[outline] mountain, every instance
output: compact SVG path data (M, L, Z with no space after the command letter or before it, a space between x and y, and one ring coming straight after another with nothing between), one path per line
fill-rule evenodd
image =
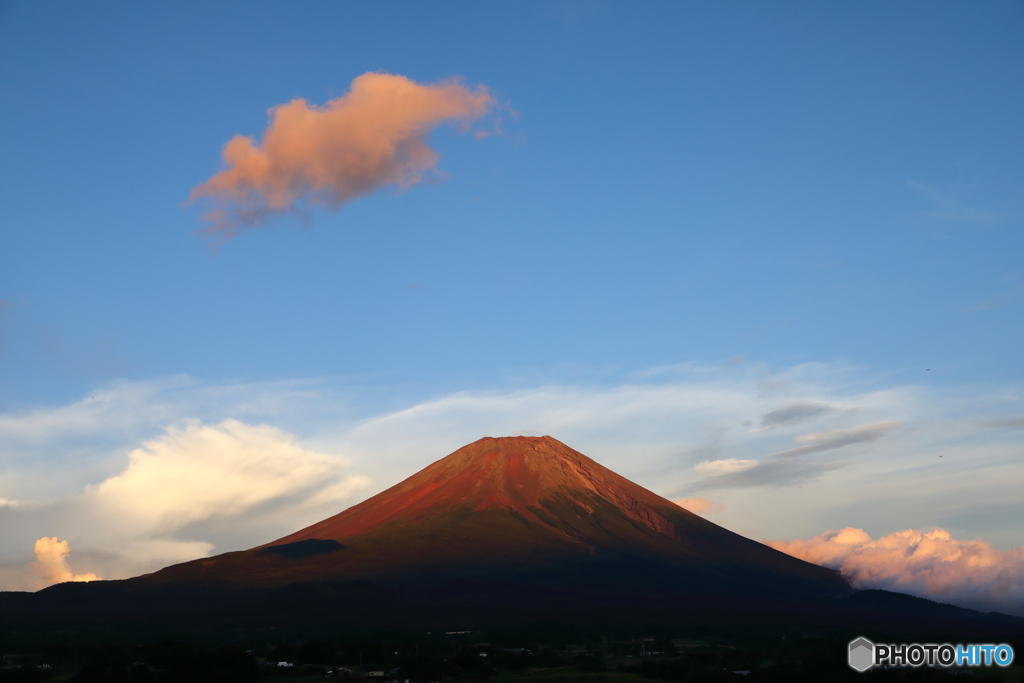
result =
M462 581L501 583L505 585L599 591L606 594L669 593L698 597L722 592L732 595L814 596L847 594L851 589L837 573L794 558L726 530L637 485L551 437L485 438L458 450L393 487L330 518L253 550L177 565L138 580L153 585L211 584L270 587L313 581L370 581L377 585L436 585Z
M548 437L485 438L458 450L389 489L328 519L257 548L184 563L129 580L60 584L34 594L1 594L3 618L17 624L148 622L220 625L325 624L341 628L448 626L550 622L579 623L852 623L897 625L905 616L910 625L948 623L952 629L985 617L966 610L939 612L909 596L860 598L838 573L797 559L715 525L624 478L555 439Z

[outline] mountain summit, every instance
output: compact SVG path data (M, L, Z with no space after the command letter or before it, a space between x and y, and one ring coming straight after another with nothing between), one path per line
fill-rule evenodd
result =
M598 547L604 536L583 520L593 516L598 508L610 506L635 523L668 536L673 534L672 524L660 509L676 506L624 478L549 436L530 437L483 438L456 451L388 490L335 516L293 534L271 545L314 538L345 539L389 525L429 524L432 519L468 516L482 512L496 512L535 532L555 535L570 543Z
M601 548L686 540L671 519L682 517L698 518L617 474L549 436L485 438L460 449L386 491L339 514L268 545L275 545L315 538L341 541L365 534L403 529L412 530L425 541L440 533L449 542L474 537L466 551L475 554L497 542L511 545L523 540L536 545L560 544L593 552ZM505 530L501 538L486 542L474 536L485 518L490 531Z

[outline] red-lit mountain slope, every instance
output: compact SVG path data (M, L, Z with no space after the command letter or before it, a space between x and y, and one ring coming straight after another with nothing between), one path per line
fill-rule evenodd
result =
M313 538L344 540L390 524L407 525L420 523L456 512L464 515L497 509L523 524L561 537L566 542L589 546L599 545L600 541L586 525L578 523L595 512L595 505L609 504L633 522L665 536L676 537L674 525L666 516L664 509L678 510L677 506L620 476L549 436L529 437L485 438L456 451L388 490L337 515L270 544L275 545ZM566 519L552 518L558 503L573 509Z
M840 594L850 589L836 573L804 562L733 533L687 511L620 476L555 439L546 437L485 438L462 448L393 487L330 518L259 548L173 566L142 579L150 583L192 583L263 587L314 581L370 581L380 585L421 585L467 581L608 591L666 591L676 594Z

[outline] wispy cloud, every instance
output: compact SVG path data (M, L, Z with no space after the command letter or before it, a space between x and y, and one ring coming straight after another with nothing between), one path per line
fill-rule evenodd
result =
M785 426L801 423L826 414L835 410L832 406L820 403L792 403L777 408L760 416L760 427L751 431L765 431Z
M1024 284L1019 284L968 309L968 311L988 311L1005 305L1014 301L1024 295Z
M728 459L701 462L694 466L694 471L706 478L690 485L686 490L690 491L767 486L793 486L812 480L823 474L843 468L846 464L833 460L807 460L802 457L861 443L868 443L882 438L899 424L893 420L849 428L797 436L796 441L806 445L777 452L769 456L767 460L749 459Z
M768 545L801 559L838 570L858 588L878 588L907 593L977 609L1006 612L1024 616L1024 547L1002 550L994 549L990 543L980 540L956 540L946 531L939 529L929 532L910 530L894 533L874 540L860 528L846 528L839 531L829 531L808 540L772 541Z
M4 353L6 344L6 329L9 324L9 312L14 306L14 302L6 299L0 298L0 354Z
M977 423L982 427L990 429L1011 429L1020 427L1024 427L1024 415L1001 418L992 418L981 420Z
M449 121L464 130L495 107L495 100L485 86L467 87L457 79L422 85L402 76L383 73L366 73L353 80L348 94L317 107L300 98L270 109L270 124L259 141L238 134L223 147L224 169L191 192L190 201L211 200L212 208L204 217L210 224L206 231L226 238L242 229L254 227L277 215L304 211L312 204L334 209L353 199L390 184L403 189L419 183L435 172L439 155L428 145L427 136L434 128Z
M844 467L844 463L832 461L811 461L796 459L756 461L755 464L740 470L715 475L693 483L686 488L687 491L703 491L721 489L738 489L771 486L779 487L794 486L808 482L824 474Z
M703 461L696 464L693 469L698 473L705 476L716 476L744 471L756 466L760 461L753 459L739 459L732 458L709 461Z
M936 208L925 214L931 217L953 222L970 223L994 223L999 221L1000 217L996 214L990 211L968 207L955 200L951 195L944 193L933 187L924 183L916 181L907 181L907 185L929 200Z
M894 421L886 421L876 423L863 425L851 428L834 430L826 432L797 436L795 441L808 444L772 454L771 458L793 458L845 447L850 445L875 441L884 437L900 424Z

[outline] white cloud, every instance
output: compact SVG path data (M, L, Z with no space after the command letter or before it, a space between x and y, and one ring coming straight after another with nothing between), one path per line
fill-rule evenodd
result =
M768 542L770 546L804 560L839 570L858 588L877 588L906 593L981 610L1006 612L1024 617L1024 547L1002 550L994 549L991 544L982 540L958 540L942 529L926 532L909 530L893 533L875 540L859 528L846 528L839 531L829 531L811 539Z
M302 493L342 497L359 486L370 483L365 477L349 477L339 481L336 473L351 464L347 459L302 449L291 435L267 425L250 425L234 420L227 420L217 425L204 425L194 420L168 429L165 435L147 442L129 454L129 464L124 472L86 490L86 495L109 515L131 517L133 524L157 534L178 530L188 524L216 516L237 516L259 504L291 494Z
M702 461L695 465L693 469L698 473L705 476L714 476L744 471L758 465L760 461L753 459L739 459L732 458L712 461Z
M163 435L147 441L129 453L127 465L122 472L86 489L82 494L54 502L15 509L21 533L9 532L16 537L55 525L76 534L76 546L85 548L81 555L95 566L104 566L104 575L116 579L210 554L216 547L209 539L224 525L238 532L248 527L262 527L262 532L284 534L342 509L344 499L371 482L363 475L343 475L343 470L351 465L348 459L303 448L293 435L268 425L251 425L232 419L209 425L191 419L166 430ZM76 575L67 567L68 542L44 537L35 542L35 573L49 583L72 580L95 580L95 573Z

